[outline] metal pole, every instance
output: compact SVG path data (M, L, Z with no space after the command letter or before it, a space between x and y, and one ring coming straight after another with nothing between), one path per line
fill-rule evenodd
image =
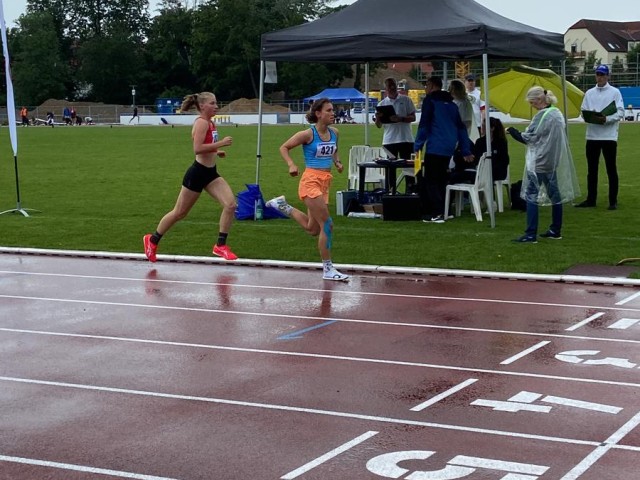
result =
M262 128L262 114L263 108L262 108L264 92L264 81L265 61L261 59L260 66L260 85L259 90L258 123L257 142L256 165L256 185L259 185L261 154Z
M364 110L365 120L365 135L364 144L369 146L369 85L369 61L365 65L365 97L366 95L365 102L366 102Z
M485 101L485 110L486 126L485 130L486 136L486 151L487 159L489 162L489 175L490 183L485 193L487 197L488 208L491 224L491 228L495 228L496 224L494 206L494 185L492 173L492 158L490 119L490 108L488 60L488 54L484 53L483 56L483 85Z
M563 59L561 63L561 74L562 78L561 78L563 94L563 111L565 119L565 130L568 138L569 131L568 128L568 99L567 95L566 74L566 59Z

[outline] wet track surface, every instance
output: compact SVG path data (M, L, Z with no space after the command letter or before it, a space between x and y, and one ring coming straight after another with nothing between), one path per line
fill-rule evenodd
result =
M618 480L640 478L640 299L635 288L615 286L441 277L358 274L348 283L324 282L317 271L265 268L222 264L210 265L0 254L0 479L90 479L94 478L219 479L487 479L519 480L552 479Z

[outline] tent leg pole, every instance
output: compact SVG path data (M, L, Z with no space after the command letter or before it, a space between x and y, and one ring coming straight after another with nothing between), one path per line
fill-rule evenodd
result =
M568 106L566 78L566 59L563 59L561 63L561 76L563 95L563 111L565 119L565 129L568 138Z
M366 95L364 113L365 117L365 131L364 144L369 146L369 88L370 90L369 83L369 65L368 61L365 65L365 97Z
M262 124L264 88L264 78L265 62L261 59L260 66L260 78L259 95L258 118L257 146L256 161L256 185L259 185L261 154L262 128Z
M495 220L494 201L494 186L492 174L492 161L491 154L492 150L491 145L491 137L489 125L490 109L489 84L488 80L489 76L488 67L488 56L485 52L483 55L483 85L485 100L485 110L484 114L486 118L486 124L487 128L485 128L486 136L486 147L487 157L489 161L489 170L490 184L486 191L487 196L488 210L491 223L491 228L495 228L496 224Z

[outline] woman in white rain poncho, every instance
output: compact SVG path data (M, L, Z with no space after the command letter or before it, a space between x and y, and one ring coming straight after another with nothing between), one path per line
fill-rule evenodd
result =
M532 107L538 110L527 129L521 133L513 127L508 128L508 133L516 140L527 145L521 197L527 202L527 227L524 235L513 241L521 243L537 243L538 217L538 207L552 205L552 221L548 230L539 237L553 239L561 239L563 208L562 204L569 202L580 195L578 183L565 129L565 120L563 115L554 105L557 101L556 95L536 85L527 92L527 99Z

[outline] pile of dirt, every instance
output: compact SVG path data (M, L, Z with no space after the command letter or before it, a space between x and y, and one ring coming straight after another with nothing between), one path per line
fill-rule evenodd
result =
M219 110L218 114L247 113L258 113L259 99L254 99L240 98L229 103ZM262 109L263 113L288 113L290 112L289 108L279 105L272 105L262 102Z
M62 121L63 112L65 107L74 108L79 116L83 118L90 116L95 123L118 123L121 115L131 115L134 109L129 105L123 105L107 104L100 102L91 102L73 101L54 99L48 99L35 109L32 113L36 118L45 119L47 112L52 112L58 122Z

